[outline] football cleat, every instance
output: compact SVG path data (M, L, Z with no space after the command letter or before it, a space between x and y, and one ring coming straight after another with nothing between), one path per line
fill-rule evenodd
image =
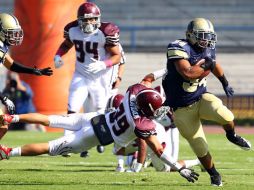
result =
M12 124L13 116L14 115L4 114L2 115L0 115L0 121L1 125L9 125L11 122Z
M80 157L85 158L89 157L89 152L87 151L82 152L80 153Z
M0 160L7 159L9 159L10 155L11 150L12 152L12 148L9 148L5 146L1 145L0 146Z
M230 136L228 135L227 134L227 139L234 144L235 144L244 150L250 150L251 148L251 143L249 141L242 137L235 134L235 135Z
M222 182L221 177L220 175L212 175L214 176L210 176L211 181L211 185L214 186L223 186Z
M125 168L118 165L115 170L117 172L121 172L119 173L125 172Z

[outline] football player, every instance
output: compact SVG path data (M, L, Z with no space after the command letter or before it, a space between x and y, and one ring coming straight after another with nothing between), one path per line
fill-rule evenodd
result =
M157 171L166 171L168 172L172 170L168 165L163 163L149 148L147 152L146 146L147 146L144 140L137 138L131 143L126 147L121 147L115 143L114 146L113 153L117 155L118 159L118 164L116 168L116 172L125 172L123 171L132 172L139 172L144 164L147 157L151 157L152 164ZM156 123L156 128L157 136L161 144L165 147L167 147L167 154L173 159L171 160L177 161L187 168L200 164L199 159L191 160L182 160L178 161L179 145L179 133L177 129L173 123L172 113L169 108L166 114L161 117L155 119ZM115 95L117 96L112 96L109 101L107 107L110 111L118 108L124 97L120 94ZM165 96L163 90L161 86L156 86L158 87L153 88L158 91L163 99L164 102ZM127 164L131 168L125 171L124 164L123 156L127 156Z
M119 46L119 29L115 24L107 22L101 22L101 13L99 7L95 4L90 2L86 2L81 4L77 12L77 20L67 24L64 29L64 40L58 49L54 58L55 68L60 68L64 63L61 57L67 53L72 47L75 47L76 55L75 71L69 88L68 107L67 113L78 113L88 97L89 97L93 106L97 112L104 113L106 104L111 92L111 88L114 81L113 76L114 70L113 66L119 63L121 58L121 52ZM90 108L86 107L85 110ZM68 134L68 131L64 132Z
M174 161L164 153L164 149L156 136L155 124L153 120L156 117L160 117L161 109L163 110L162 103L162 98L158 92L141 84L136 84L129 87L125 95L123 100L118 109L104 114L98 114L94 116L93 113L83 114L85 113L80 113L65 115L52 115L48 116L36 113L16 115L9 115L5 114L0 116L1 123L6 124L20 122L41 124L47 126L58 128L63 128L75 131L74 133L46 143L30 144L15 148L9 148L2 145L0 147L0 160L15 156L33 156L47 153L52 156L68 153L77 153L91 148L99 144L103 145L107 145L114 142L123 147L127 146L131 142L138 137L145 140L148 145L162 161L171 166L175 170L179 172L181 176L185 178L190 182L195 182L198 178L199 175L192 170L184 167L179 163Z
M152 74L146 76L144 80L148 83L154 80L160 75L164 75L162 82L166 97L164 105L169 106L174 109L174 122L182 136L187 139L190 145L204 167L210 176L212 186L222 186L221 176L215 168L212 158L209 152L208 146L202 126L201 119L214 121L223 126L228 140L245 150L250 150L251 146L250 142L236 134L234 128L234 117L232 112L227 107L223 105L222 101L214 95L207 92L206 85L206 80L205 76L210 72L218 78L221 83L226 94L229 97L233 96L234 92L226 78L223 70L221 66L216 60L215 43L216 45L217 37L213 25L210 21L204 18L194 18L188 25L186 33L186 39L176 40L168 45L167 56L167 69L156 72L155 78Z
M0 13L0 64L3 64L8 70L13 71L19 73L24 73L33 74L39 76L44 75L49 76L53 74L53 70L49 67L41 69L39 69L35 67L33 68L25 66L12 59L8 52L10 46L17 46L21 44L23 40L23 31L20 25L18 20L14 15L6 13ZM15 110L15 107L12 101L5 96L0 93L0 98L1 102L5 105L7 109L10 114L14 114ZM8 126L1 126L0 129L0 139L2 138L7 131L8 130ZM3 110L0 110L1 114Z
M57 51L54 60L56 68L60 68L63 64L62 56L66 54L72 47L75 47L76 55L75 71L69 88L68 109L68 113L72 113L79 112L89 94L97 112L104 113L107 101L110 96L111 88L113 82L113 66L120 63L121 57L121 52L119 46L119 29L114 23L109 23L101 22L101 13L99 8L93 3L87 2L80 5L77 14L77 20L74 21L66 25L64 29L64 40Z

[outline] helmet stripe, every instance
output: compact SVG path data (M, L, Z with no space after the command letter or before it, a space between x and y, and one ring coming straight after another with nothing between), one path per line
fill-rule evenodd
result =
M12 14L9 15L12 16L15 21L17 26L19 25L19 23L16 17Z

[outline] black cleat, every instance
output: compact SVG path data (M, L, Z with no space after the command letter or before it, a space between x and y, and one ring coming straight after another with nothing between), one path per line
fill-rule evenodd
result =
M88 151L85 151L80 153L80 157L85 158L89 156L89 155Z
M211 181L211 185L214 186L223 186L222 182L221 177L220 175L212 175L214 176L210 176Z
M234 144L238 145L238 146L244 150L250 150L251 148L251 143L249 141L242 137L235 134L236 135L226 135L228 140Z
M103 153L105 150L104 146L101 145L97 145L97 152L99 153Z

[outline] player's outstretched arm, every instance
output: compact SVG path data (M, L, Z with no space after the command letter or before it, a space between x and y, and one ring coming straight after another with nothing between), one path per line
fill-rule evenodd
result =
M47 76L51 76L53 74L53 70L49 67L41 69L34 67L35 68L29 67L28 67L19 63L15 61L7 54L5 58L4 65L6 68L10 70L18 73L22 73L33 74L39 76L43 75Z
M190 182L194 183L198 178L199 174L195 172L194 171L194 170L187 168L184 167L180 164L178 162L172 161L172 159L167 152L162 146L155 135L151 135L150 137L146 138L145 139L145 140L148 145L156 154L162 161L170 166L171 166L171 168L179 172L180 175Z

